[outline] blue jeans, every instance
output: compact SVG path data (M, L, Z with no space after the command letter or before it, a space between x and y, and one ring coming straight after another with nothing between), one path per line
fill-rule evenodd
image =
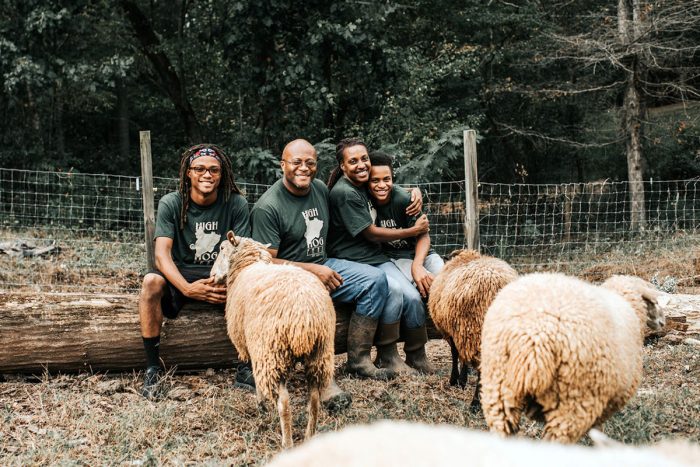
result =
M391 260L378 266L381 270L385 272L389 286L390 296L393 294L401 297L401 307L399 317L392 322L398 321L400 318L407 329L412 329L419 328L425 324L426 318L426 309L419 292L414 285L413 286Z
M424 261L423 265L425 269L434 275L436 275L444 268L444 262L440 255L434 253L427 256ZM415 282L413 280L411 269L413 263L413 259L390 259L410 282L415 286Z
M373 266L335 258L328 258L324 264L338 273L343 278L343 284L330 294L334 301L356 305L356 313L384 323L389 323L388 319L395 319L385 313L388 296L388 285L385 273L381 270Z

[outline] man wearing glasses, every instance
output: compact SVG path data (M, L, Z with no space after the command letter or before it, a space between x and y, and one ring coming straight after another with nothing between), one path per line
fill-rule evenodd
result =
M145 398L156 398L161 394L161 372L159 352L160 334L164 316L174 320L187 300L195 300L216 304L224 304L226 299L226 287L215 285L209 273L219 251L219 245L230 229L242 236L250 236L249 217L247 202L234 182L230 159L219 147L208 144L192 146L183 153L180 165L178 191L167 194L161 199L158 205L155 235L155 270L145 275L139 299L140 326L146 354L147 366L142 393ZM238 369L236 379L237 385L252 389L254 384L249 366L241 365Z
M352 304L366 314L380 314L389 293L385 274L377 268L349 261L327 257L327 237L330 220L327 186L315 178L317 171L317 154L315 149L307 140L297 139L287 144L283 151L280 164L283 176L262 195L251 211L252 236L255 240L270 245L269 250L275 263L289 263L312 272L321 280L335 302ZM332 411L348 407L352 401L350 395L339 388L333 379L332 384L322 392L321 397L325 407ZM380 376L387 379L395 375L385 371Z

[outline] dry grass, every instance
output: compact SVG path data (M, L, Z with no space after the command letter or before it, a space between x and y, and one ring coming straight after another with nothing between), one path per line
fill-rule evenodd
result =
M144 465L172 464L260 465L279 450L279 426L275 411L260 411L253 394L232 388L233 372L209 370L198 374L168 376L169 390L167 397L157 402L146 401L138 393L141 382L139 374L58 376L33 379L10 377L0 387L0 465L54 464L75 465L117 464ZM624 410L606 424L606 432L614 438L630 443L656 441L673 435L700 441L700 348L685 345L669 346L658 342L645 348L645 379L637 395ZM448 386L449 352L445 342L433 341L429 344L429 354L440 370L439 376L403 377L388 383L359 380L340 374L339 384L351 393L354 400L350 410L335 416L322 412L319 422L319 431L336 430L348 424L365 423L381 419L401 419L434 423L445 423L482 430L486 429L483 417L468 412L473 389L461 390ZM304 396L300 379L291 382L294 413L295 442L299 442L305 425ZM521 429L528 436L539 437L541 429L536 423L524 420ZM342 368L342 356L336 364Z
M198 374L169 375L169 393L162 401L150 402L140 397L141 374L93 374L46 376L37 378L6 375L0 386L0 465L58 464L63 465L156 465L160 464L259 465L271 458L279 449L279 426L275 410L261 412L257 407L254 395L232 388L233 372L209 370ZM644 443L678 435L700 443L700 348L687 345L670 346L658 341L645 347L645 377L636 397L604 426L608 435L628 443ZM481 414L475 415L469 411L473 388L461 391L447 384L450 360L448 346L442 341L430 341L427 351L440 371L439 375L413 378L405 377L386 383L353 379L342 374L343 356L337 359L339 385L351 393L354 400L350 410L334 416L322 412L318 431L336 430L350 424L364 423L387 418L449 424L483 430L487 428ZM137 273L125 266L133 252L119 251L114 266L97 270L93 265L105 259L93 257L108 252L92 251L91 256L67 249L49 260L18 260L0 257L0 288L13 282L20 287L17 270L56 287L109 283L132 289L139 287ZM677 291L700 294L700 259L695 245L675 244L646 251L611 251L588 270L566 271L595 279L615 273L633 273L645 278L672 276L683 279ZM295 416L294 426L295 442L299 442L305 423L304 396L301 381L293 380L291 389ZM524 419L520 429L526 436L539 437L542 427Z

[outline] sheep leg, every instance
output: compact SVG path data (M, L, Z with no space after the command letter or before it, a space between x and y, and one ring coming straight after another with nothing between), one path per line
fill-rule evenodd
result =
M545 425L543 435L543 439L563 443L575 443L586 434L596 421L600 414L600 402L593 400L577 400L575 401L561 401L556 409L550 411L545 413Z
M450 346L452 359L452 365L449 383L453 386L457 385L459 377L458 358L458 352L456 347L452 338L451 337L447 339Z
M308 439L314 435L316 430L318 416L320 405L320 393L319 388L316 384L316 386L309 388L309 399L307 411L308 416L308 420L305 435L305 440Z
M293 446L292 437L292 422L289 395L285 383L280 383L278 391L277 407L279 412L282 440L282 447L286 449Z
M467 383L468 376L470 372L470 368L469 364L463 363L459 374L458 385L459 387L464 388L466 387Z
M478 413L481 409L480 390L481 392L480 372L476 370L476 381L473 398L471 402L470 409L472 413Z

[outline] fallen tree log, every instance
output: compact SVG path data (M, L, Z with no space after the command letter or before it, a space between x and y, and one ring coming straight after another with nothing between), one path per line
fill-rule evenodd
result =
M61 293L31 293L0 293L0 373L27 373L93 371L126 371L144 369L145 361L137 307L137 297L133 295L117 295ZM237 362L235 350L226 333L222 306L193 302L187 304L176 320L165 320L161 336L161 356L167 368L176 366L178 370L231 367ZM337 307L335 343L336 354L345 353L349 319L352 309L348 307ZM441 338L437 330L429 323L429 338Z

